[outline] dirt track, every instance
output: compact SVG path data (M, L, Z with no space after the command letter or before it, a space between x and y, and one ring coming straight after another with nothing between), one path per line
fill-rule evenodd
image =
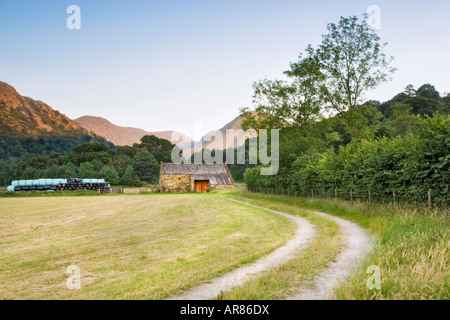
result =
M294 237L283 245L271 253L248 265L240 267L235 270L220 277L216 278L209 282L193 288L180 295L168 298L172 300L199 300L214 299L223 292L227 291L234 287L239 286L252 277L261 272L283 264L293 258L296 252L306 247L316 233L314 227L307 219L250 204L237 200L226 198L228 200L255 207L286 217L292 220L297 224L297 228Z
M313 288L309 289L289 298L289 300L318 300L330 298L335 288L350 275L353 270L369 251L370 245L370 240L366 231L357 224L353 222L344 219L320 212L312 211L316 214L332 219L338 224L341 230L346 237L346 245L336 258L319 276L315 278Z
M252 277L261 272L281 265L295 257L295 253L306 247L315 235L315 231L314 227L307 219L281 212L269 209L233 199L225 198L229 200L251 206L284 216L292 220L297 224L297 228L294 237L273 252L262 258L248 265L239 268L229 273L193 288L180 295L168 298L174 300L200 300L213 299L224 292L241 285ZM314 300L330 298L335 288L350 275L353 270L369 251L370 245L370 240L365 230L355 223L347 220L324 213L313 211L314 213L333 220L338 224L341 230L347 239L345 246L333 262L328 265L314 280L312 288L302 291L298 294L287 299L291 300Z

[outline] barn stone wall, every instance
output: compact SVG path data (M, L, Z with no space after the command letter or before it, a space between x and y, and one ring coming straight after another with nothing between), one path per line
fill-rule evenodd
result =
M234 189L234 184L209 184L209 191L220 190L227 190Z
M160 192L191 192L191 182L190 177L188 174L180 175L170 175L162 174L164 175L160 175Z
M195 180L190 179L190 187L191 192L195 192ZM209 191L210 186L209 182L208 185L208 189ZM190 178L190 176L188 177Z

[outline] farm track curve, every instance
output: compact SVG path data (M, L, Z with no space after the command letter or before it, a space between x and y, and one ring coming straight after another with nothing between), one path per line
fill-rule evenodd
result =
M259 273L275 267L280 266L293 258L298 251L304 249L309 244L316 234L315 228L307 219L293 215L258 206L245 202L228 198L224 198L228 200L265 210L288 218L294 221L297 226L294 237L271 253L247 265L242 266L228 273L188 290L182 294L170 297L169 300L204 300L217 298L220 294L242 284ZM322 271L320 275L314 278L311 288L300 292L300 293L287 298L290 300L314 300L330 298L334 290L340 283L346 279L358 264L364 258L368 252L370 247L370 240L366 230L362 228L356 223L321 212L306 210L333 220L338 224L346 239L345 247L341 251L333 262L332 262Z
M312 288L308 289L288 298L288 300L317 300L330 299L335 288L349 276L363 259L369 251L370 247L370 240L367 231L354 222L324 213L310 210L310 212L326 217L335 221L338 225L346 238L346 242L345 246L334 260L323 270L319 276L315 277Z
M179 295L168 298L171 300L204 300L217 298L220 294L242 284L259 273L274 267L282 265L294 257L296 252L306 247L315 235L316 232L314 227L307 219L277 211L258 206L229 198L225 199L265 210L288 218L294 221L297 226L294 237L278 248L271 253L249 264L238 268L230 272L191 289Z

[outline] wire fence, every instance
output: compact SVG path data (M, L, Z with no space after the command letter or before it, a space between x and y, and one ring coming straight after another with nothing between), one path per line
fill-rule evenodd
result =
M408 203L413 205L426 206L429 208L436 206L448 206L450 203L450 197L447 195L443 201L442 198L442 192L439 190L429 190L422 192L408 192L395 190L373 191L369 189L364 190L348 188L315 188L307 189L285 188L262 187L258 188L249 188L248 190L253 192L276 195L281 195L306 198L311 198L336 199L345 200L351 202L365 202L370 203L374 202L378 203L395 205ZM434 201L434 196L439 195L439 201Z

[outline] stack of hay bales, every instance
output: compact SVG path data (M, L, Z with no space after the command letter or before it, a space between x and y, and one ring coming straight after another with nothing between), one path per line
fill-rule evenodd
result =
M35 190L40 191L53 191L76 190L88 190L99 191L103 193L110 193L110 185L103 179L85 179L71 178L69 179L46 179L24 180L16 180L12 181L11 185L7 187L7 191L31 191Z

